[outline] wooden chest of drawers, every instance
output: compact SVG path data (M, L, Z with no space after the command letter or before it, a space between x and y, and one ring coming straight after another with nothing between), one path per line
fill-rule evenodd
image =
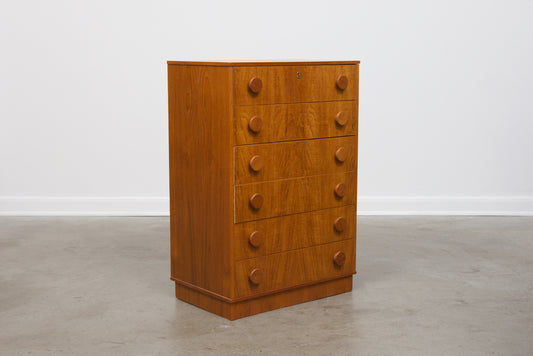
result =
M355 272L358 98L359 62L266 62L244 63L220 62L178 62L168 61L170 192L171 258L171 278L175 283L176 297L231 320L266 311L352 290L352 276Z

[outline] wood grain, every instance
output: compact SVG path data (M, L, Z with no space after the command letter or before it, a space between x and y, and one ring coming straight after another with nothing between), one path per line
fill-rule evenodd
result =
M233 320L260 313L325 297L347 292L352 290L353 277L351 276L350 276L292 289L277 293L233 303L227 302L221 300L197 291L186 286L176 283L175 288L176 297L182 300L228 319Z
M274 142L305 139L355 135L357 124L357 101L338 101L336 102L325 102L301 104L280 104L274 105L240 106L235 107L235 143L239 145L244 144ZM260 118L261 123L260 130L256 133L250 129L250 119L254 128L258 127L256 118ZM336 116L342 112L342 117L346 120L343 127L336 122Z
M176 282L176 297L233 320L241 317L350 290L355 269L359 66L357 61L303 62L168 62L170 188L171 279Z
M356 176L354 171L346 173L332 174L257 183L235 186L235 223L279 216L347 205L354 205L356 201ZM261 194L263 201L261 208L256 210L250 207L249 200L255 194ZM340 198L335 194L335 187L340 183L345 183L346 189L344 197Z
M330 173L339 173L355 170L356 142L355 136L311 140L306 140L268 144L239 146L235 148L235 184L241 184L288 178L308 176ZM343 148L345 156L343 163L336 159L338 148Z
M170 209L171 257L171 276L214 292L230 296L232 291L232 258L231 247L233 223L233 186L232 149L233 129L232 125L231 68L219 67L193 67L169 65L168 71L169 113Z
M343 276L350 273L355 273L354 241L352 239L332 243L255 258L242 260L235 263L235 298L246 296L283 288L312 281ZM259 283L250 283L249 276L253 270L261 270L262 278ZM334 256L340 251L345 253L345 261L342 266L335 265Z
M355 84L357 93L359 93L359 65L355 66L356 75ZM357 177L358 171L358 154L356 154L356 166L355 173ZM357 199L358 181L356 179L355 185L356 199L355 197L356 201ZM356 137L356 150L358 147L358 134ZM354 240L354 251L353 251L355 254L356 244L357 240ZM356 115L358 118L358 107L357 105L355 109L356 111ZM356 129L358 132L358 122L356 122ZM357 204L355 204L356 214L357 217ZM355 222L356 228L357 231L357 218Z
M354 100L358 97L356 82L358 80L355 65L330 65L326 66L312 65L302 66L274 66L234 67L235 105L249 105L307 102L319 101ZM257 94L252 93L249 89L249 81L255 77L259 78L262 82L262 90ZM354 79L348 81L346 88L342 90L338 88L336 82L338 77L343 75Z
M320 210L312 212L291 215L275 218L259 220L234 225L234 258L238 260L250 258L327 243L343 240L355 237L355 225L356 217L354 204L342 207ZM249 236L254 232L260 233L262 240L258 247L254 247L249 241ZM342 231L335 230L335 221L341 217L345 220Z

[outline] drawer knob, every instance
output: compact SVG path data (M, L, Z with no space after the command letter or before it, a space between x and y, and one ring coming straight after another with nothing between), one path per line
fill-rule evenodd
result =
M343 183L338 183L335 187L335 193L338 197L342 198L345 194L346 192L346 185Z
M335 264L340 267L343 266L346 260L346 256L344 252L340 251L339 251L335 253L333 259Z
M340 162L344 162L347 158L347 150L343 147L341 147L337 149L335 153L335 158Z
M252 195L249 200L251 205L253 209L258 210L262 207L264 200L262 195L258 193L256 193Z
M255 133L259 133L262 127L262 119L258 116L254 116L249 120L248 125L249 129L253 132Z
M250 159L249 164L250 168L255 172L258 172L263 168L264 164L263 158L261 156L255 155Z
M257 94L261 91L262 87L262 83L261 79L257 77L252 77L254 78L250 79L249 84L248 83L249 88L253 93Z
M343 217L338 217L334 222L334 227L337 232L341 232L345 230L347 224L347 220Z
M262 280L262 270L258 268L256 268L252 270L249 275L249 279L252 284L258 285Z
M341 90L345 90L348 86L348 78L344 75L342 75L337 78L336 83L337 87Z
M249 236L249 241L250 245L256 248L257 248L262 245L263 241L263 234L259 231L253 231Z
M343 111L339 111L335 117L335 120L338 125L342 126L346 125L346 124L348 120L348 116L347 112Z

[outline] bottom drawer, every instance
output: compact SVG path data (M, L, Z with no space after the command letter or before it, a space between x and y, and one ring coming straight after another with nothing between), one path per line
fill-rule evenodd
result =
M235 262L235 299L255 294L274 291L312 282L340 277L355 273L355 239L350 239L337 242L255 258Z

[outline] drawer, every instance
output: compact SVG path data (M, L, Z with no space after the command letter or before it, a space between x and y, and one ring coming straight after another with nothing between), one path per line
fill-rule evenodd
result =
M290 104L239 106L234 107L235 133L235 141L236 145L255 143L275 142L314 138L319 138L340 136L355 135L357 128L357 116L358 110L357 101L335 101L331 102L325 102Z
M356 204L356 173L353 171L348 173L332 174L248 184L235 186L235 223L292 214L316 210Z
M235 67L233 72L234 78L235 105L271 104L321 101L356 100L358 92L358 65L327 65L323 66L305 65L303 66L279 66Z
M344 207L314 211L309 213L295 214L282 217L261 220L237 224L234 225L234 258L238 260L266 255L318 245L352 238L356 236L356 213L354 204Z
M241 184L281 179L316 175L330 173L338 173L356 170L356 136L333 138L266 144L239 146L235 148L235 184Z
M290 287L296 287L303 284L343 277L355 273L355 240L351 239L338 242L275 254L257 258L242 260L235 263L235 298L243 297Z

